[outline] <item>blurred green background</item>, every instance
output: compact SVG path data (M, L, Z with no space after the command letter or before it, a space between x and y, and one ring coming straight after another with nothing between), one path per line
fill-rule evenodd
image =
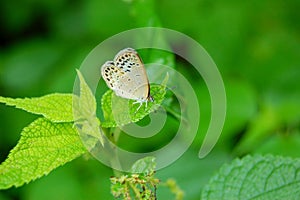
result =
M201 122L198 136L189 150L177 161L168 167L157 172L158 178L165 180L170 177L175 178L179 185L185 192L185 199L199 199L202 187L222 164L236 157L251 153L269 153L286 156L299 157L300 137L300 83L300 0L231 1L189 0L191 1L141 0L134 1L108 0L73 1L27 0L15 1L1 0L0 8L0 95L12 97L34 97L56 92L71 93L75 76L75 68L78 68L85 57L95 46L108 37L128 29L144 26L158 25L179 31L198 41L207 51L215 61L222 75L226 88L228 109L225 127L217 146L206 158L199 160L197 156L202 139L210 119L210 102L208 93L201 77L195 77L193 71L178 60L177 67L193 84L198 96L201 109ZM13 188L0 192L0 200L71 199L113 199L110 193L109 177L114 173L95 159L78 158L46 176L20 188ZM3 161L17 142L22 128L30 123L36 116L0 104L0 160ZM159 199L171 199L166 189L158 189Z

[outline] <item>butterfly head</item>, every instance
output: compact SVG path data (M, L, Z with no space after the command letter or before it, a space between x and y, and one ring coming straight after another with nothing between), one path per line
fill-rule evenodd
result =
M154 102L154 98L150 95L147 97L147 101Z

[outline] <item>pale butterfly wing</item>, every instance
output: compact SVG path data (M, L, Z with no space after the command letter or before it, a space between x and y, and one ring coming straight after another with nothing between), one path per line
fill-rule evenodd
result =
M102 65L101 70L101 74L105 81L107 85L110 89L115 90L115 89L117 86L119 79L119 77L123 75L124 73L117 68L112 61L107 61L106 63Z
M121 79L122 82L127 84L122 84L120 88L121 91L126 91L129 93L133 94L134 98L131 98L140 101L146 101L149 96L150 86L149 88L149 83L144 65L141 59L138 54L135 50L131 48L128 48L121 51L115 56L114 61L117 67L121 69L121 70L125 72L125 74Z
M114 61L109 61L104 64L101 69L102 76L110 89L114 90L117 95L124 98L136 100L140 102L148 101L150 88L149 83L144 65L142 61L137 52L133 49L129 48L123 50L122 50L115 56Z
M117 95L121 97L131 99L135 99L135 96L129 91L123 90L121 89L125 86L122 86L123 81L125 72L121 71L120 69L116 67L112 61L108 61L102 66L101 71L102 77L104 77L104 79L108 87L113 90L116 94Z

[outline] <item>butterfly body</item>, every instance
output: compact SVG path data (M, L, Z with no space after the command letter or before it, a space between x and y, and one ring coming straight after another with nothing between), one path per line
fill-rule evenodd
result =
M141 59L138 54L133 48L127 48L120 51L115 57L113 61L107 61L101 68L101 73L108 87L114 91L116 95L127 99L131 99L137 101L134 103L140 103L140 107L143 102L153 101L153 99L150 95L150 87L148 79L144 65Z

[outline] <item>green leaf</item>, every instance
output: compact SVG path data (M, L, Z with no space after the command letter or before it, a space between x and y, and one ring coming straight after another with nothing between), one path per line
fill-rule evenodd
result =
M264 156L257 155L255 156L247 156L242 159L236 159L230 164L225 165L220 169L219 173L212 178L207 186L203 190L201 199L220 199L218 200L227 199L241 199L245 200L249 199L253 200L254 199L299 199L300 193L300 178L299 174L300 166L300 159L295 159L284 157L268 155Z
M158 109L162 102L166 93L166 85L169 79L169 74L166 74L166 76L160 85L150 85L150 91L151 95L154 101L153 102L149 101L150 102L145 103L139 108L139 104L135 104L135 101L126 99L116 96L112 90L108 90L102 97L101 101L102 109L105 121L102 123L102 127L112 127L121 126L138 121L145 117L145 116Z
M147 174L154 171L156 167L155 157L151 156L149 156L144 158L143 158L136 161L131 168L131 173L143 173Z
M126 99L116 96L112 90L108 90L103 96L101 101L103 113L105 120L102 124L103 127L111 127L122 126L131 123L136 122L140 120L152 112L158 109L164 98L166 92L165 85L151 85L151 95L155 101L151 102L147 102L147 108L145 102L138 110L139 104L134 104L135 102L134 100L130 100Z
M84 118L86 118L90 116L95 116L96 110L96 100L93 94L88 85L84 79L84 78L79 70L77 70L77 72L80 82L80 96L78 100L80 111L79 109L80 115Z
M71 94L61 94L57 93L55 94L51 94L40 97L32 98L18 98L14 99L12 98L0 97L0 103L5 103L6 105L13 106L31 113L41 115L50 120L54 122L69 122L73 121L72 103L72 99L73 95Z
M77 73L80 81L80 94L79 98L74 99L73 105L74 107L74 111L75 119L78 119L74 122L77 126L80 133L85 139L90 140L88 149L89 148L93 148L94 144L99 140L103 146L104 143L103 136L102 132L100 128L100 122L98 118L96 116L96 110L97 106L96 104L96 100L92 92L87 84L84 79L81 73L77 69ZM84 136L93 136L88 138Z
M18 187L49 173L54 169L70 161L87 152L85 148L82 144L78 133L71 123L54 123L44 118L39 118L23 129L20 140L14 149L12 149L7 158L0 166L0 189L5 189L14 186Z

